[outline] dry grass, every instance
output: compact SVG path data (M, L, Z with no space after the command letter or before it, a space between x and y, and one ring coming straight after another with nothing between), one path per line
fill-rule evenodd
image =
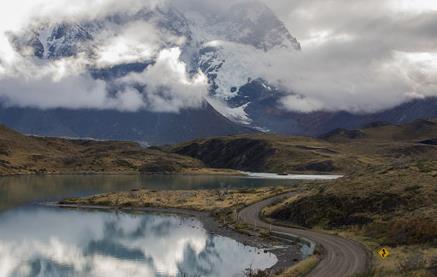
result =
M268 172L286 173L303 172L335 172L353 174L369 167L401 166L406 163L425 161L422 165L418 164L421 170L430 170L427 161L437 156L437 147L418 143L424 139L437 137L437 120L432 121L419 121L400 126L391 125L355 130L355 132L362 133L364 137L352 138L347 136L348 131L338 133L323 139L319 139L304 137L290 137L267 134L243 135L202 139L177 145L170 148L174 152L194 157L201 160L206 164L212 167L222 167L246 170L254 170ZM432 173L437 177L437 169Z
M373 168L339 180L333 181L329 185L323 184L319 185L319 189L298 198L290 199L283 203L278 205L276 211L268 212L276 219L285 220L308 227L319 227L327 229L353 229L383 244L391 246L426 243L437 245L437 194L436 179L429 173L420 171L413 163L401 169L389 169Z
M112 193L105 194L84 198L67 199L61 202L64 204L87 205L95 205L117 207L147 207L174 208L189 209L202 211L225 210L233 207L244 206L254 203L263 199L288 191L288 188L278 187L273 188L246 189L242 190L193 190L161 191L139 190L126 192Z
M296 224L295 219L302 218L311 227L320 229L359 241L368 247L374 255L374 272L358 276L433 276L429 268L437 266L437 193L435 177L426 172L421 171L413 164L408 167L397 169L370 171L333 182L329 185L321 185L316 189L275 204L266 211L266 215L278 216L278 211L288 211L288 217L280 219L287 219L291 223ZM389 257L382 260L376 252L382 247L387 247L391 253ZM369 219L371 221L350 221L358 216ZM390 198L380 198L380 195L390 194Z
M131 142L100 141L82 140L71 140L55 138L48 138L25 136L0 125L0 175L39 174L127 174L136 174L140 173L147 174L163 173L180 174L223 174L230 175L239 173L231 170L207 169L202 162L192 158L162 151L158 149L146 149L135 143Z
M320 259L316 256L311 256L309 257L290 268L279 274L278 277L299 277L304 276L312 270L318 264L319 260Z
M361 243L367 247L372 254L372 272L361 275L357 275L356 277L360 276L385 277L385 276L392 277L404 276L415 277L433 277L433 276L429 268L437 266L437 248L426 244L412 245L406 245L394 247L383 245L371 238L366 236L364 236L352 228L353 229L331 230L323 230L326 232L344 237ZM379 255L378 252L382 247L386 248L391 254L383 260Z

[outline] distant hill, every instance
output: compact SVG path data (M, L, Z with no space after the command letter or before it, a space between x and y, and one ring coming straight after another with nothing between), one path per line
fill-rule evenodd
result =
M418 141L433 138L437 138L437 120L424 120L420 119L409 123L399 125L379 122L368 124L365 128L352 130L342 129L337 129L321 136L321 138L331 142L345 142L349 140L380 140L403 141Z
M189 173L206 167L265 172L288 173L300 172L329 173L352 173L367 167L394 165L430 159L437 156L437 120L418 120L411 123L399 125L376 123L362 129L352 130L343 129L332 132L320 138L294 137L264 134L250 134L200 139L161 148L144 148L133 142L102 141L90 140L73 140L54 138L26 136L3 126L0 127L0 174L93 173L114 173L118 172L147 173Z
M203 109L184 110L177 114L169 113L155 113L146 111L130 112L121 112L113 110L95 110L81 109L77 110L61 109L53 109L43 110L31 108L7 107L0 106L0 122L23 133L35 135L59 137L105 139L106 140L137 141L145 144L158 145L177 143L198 138L256 132L255 130L237 124L232 122L217 112L211 106L207 105Z
M87 140L69 140L63 139L25 136L17 132L0 125L0 175L29 174L59 174L82 173L181 173L205 168L203 163L197 160L175 154L167 153L157 150L145 149L136 143L128 142L99 141Z
M171 147L171 151L183 155L187 155L203 161L207 165L213 167L221 167L252 171L262 171L282 173L288 173L304 171L309 172L335 172L352 173L357 170L371 166L386 166L392 162L400 163L437 157L437 148L433 143L437 137L437 120L418 120L411 123L399 125L377 123L371 124L366 128L352 130L338 129L325 135L318 139L306 137L293 137L263 134L255 135L243 135L196 140Z

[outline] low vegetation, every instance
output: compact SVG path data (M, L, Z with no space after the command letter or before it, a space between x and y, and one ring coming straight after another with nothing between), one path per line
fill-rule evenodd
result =
M320 138L294 137L289 137L266 134L241 135L197 140L169 147L167 150L171 152L192 157L200 160L210 167L223 168L230 168L239 170L284 173L304 172L313 173L344 173L348 175L363 171L369 167L384 167L388 164L395 166L411 161L429 160L431 154L437 154L436 146L432 144L433 138L437 136L437 121L420 120L409 124L399 126L379 123L360 130L336 130ZM422 165L423 170L429 170L425 161Z
M319 261L319 257L315 255L314 255L307 258L290 268L279 274L278 277L302 277L309 273L310 271L316 267Z
M288 189L281 187L265 187L267 188L249 189L234 189L230 190L226 189L208 190L180 190L164 191L142 190L134 190L127 192L108 193L85 198L76 198L63 200L60 204L71 205L80 205L85 206L90 205L116 207L146 208L150 207L163 208L171 208L188 209L202 211L220 211L249 205L250 204L288 191Z
M285 173L291 173L299 171L326 173L341 172L345 170L342 160L344 158L330 143L316 139L299 137L284 137L266 134L260 134L248 136L244 135L197 140L169 148L171 152L192 157L200 160L210 167L227 168L249 171Z
M403 126L381 125L359 131L360 135L339 131L326 137L330 142L335 141L338 148L351 149L350 153L358 153L366 148L366 159L373 157L366 166L348 174L345 178L323 184L312 184L304 193L282 201L265 210L265 216L286 224L300 225L305 227L322 229L358 240L367 245L375 255L374 270L361 276L433 276L437 270L437 152L437 146L422 143L423 139L437 137L436 123L432 121L420 121ZM375 254L382 247L387 247L393 255L383 260ZM365 156L358 155L359 160Z
M164 152L158 149L145 149L136 143L130 142L97 141L89 140L70 140L64 139L26 136L0 125L0 175L39 174L70 174L74 173L111 174L157 174L175 173L186 174L239 174L231 170L208 169L201 161L185 156Z

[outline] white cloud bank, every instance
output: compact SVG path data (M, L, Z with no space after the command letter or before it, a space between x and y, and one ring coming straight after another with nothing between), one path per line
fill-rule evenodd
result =
M218 77L225 83L234 80L262 77L291 93L278 104L291 111L308 112L319 110L345 110L355 112L372 112L392 107L411 99L437 95L437 3L426 0L264 0L273 9L302 44L302 52L275 49L267 53L245 45L228 43L224 47L243 63L235 64L229 61L223 67L229 67L226 75ZM126 111L145 109L154 111L177 112L182 108L200 108L207 93L207 81L203 74L188 75L186 66L179 57L184 38L159 32L153 22L132 22L126 25L108 27L96 37L93 61L84 55L52 62L44 62L21 57L11 46L7 36L8 32L18 32L35 20L48 19L52 22L98 19L118 13L134 14L145 7L153 9L173 0L124 0L78 0L73 2L65 0L5 0L0 2L0 97L7 105L29 106L44 108L62 107L67 108L82 108L115 109ZM117 82L124 88L118 92L109 93L104 82L92 79L87 72L88 67L105 67L125 62L143 61L158 57L158 61L140 74L132 74ZM200 8L224 9L235 1L221 1L219 6L211 1L204 0ZM196 0L185 0L189 5L193 6ZM137 87L145 87L144 92Z
M181 52L179 48L163 49L158 55L156 62L148 67L141 73L133 73L115 81L124 88L113 94L108 92L106 83L101 80L94 80L88 73L77 72L77 67L69 68L76 63L70 63L63 60L56 62L49 62L45 65L35 66L32 70L32 63L25 71L10 76L6 75L0 78L0 96L4 103L9 106L34 107L44 109L61 107L66 108L115 109L123 111L135 111L142 109L159 112L178 112L182 109L201 107L208 92L207 77L200 72L192 77L188 75L185 64L179 60Z
M289 90L298 93L300 97L290 96L283 99L282 104L287 108L294 111L329 110L345 110L355 112L372 112L392 107L415 98L422 98L437 95L437 2L425 0L358 0L354 1L342 0L270 0L265 2L275 11L301 43L303 50L297 54L272 54L273 65L265 75L274 78Z
M128 84L129 88L125 91L134 94L138 91L131 85L137 85L144 86L147 92L144 96L144 104L147 109L153 111L178 112L182 109L188 107L200 107L204 102L204 100L208 93L207 77L203 73L199 72L195 75L190 77L187 72L187 68L186 64L180 61L181 50L177 48L162 50L158 56L155 64L141 73L132 73L120 80L121 84Z
M60 22L69 22L74 23L83 20L99 19L116 14L132 15L144 8L154 9L166 1L153 1L131 0L126 1L98 0L78 0L73 5L70 1L48 0L7 0L0 2L0 98L5 105L27 107L35 107L43 109L54 108L68 108L115 109L123 111L135 111L142 109L160 112L177 112L185 108L197 108L202 106L208 89L205 76L199 73L192 77L187 74L186 66L180 59L180 46L184 42L185 38L166 33L159 32L154 23L140 20L121 24L108 23L77 56L55 60L41 60L18 53L11 43L9 33L20 33L23 28L31 28L32 20L39 22L49 22L48 29ZM144 62L157 58L156 62L139 74L132 74L119 81L124 89L117 92L109 92L107 85L104 81L93 79L88 72L88 67L103 68L125 63ZM144 89L140 91L132 85L142 85ZM89 57L89 51L94 55Z

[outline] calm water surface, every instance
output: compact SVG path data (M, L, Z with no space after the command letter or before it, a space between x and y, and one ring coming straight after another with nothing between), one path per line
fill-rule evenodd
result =
M254 248L244 246L231 239L209 234L198 220L174 215L150 214L134 214L84 210L71 210L42 207L35 204L44 201L51 201L74 196L82 196L105 192L126 190L134 188L161 189L183 189L231 187L238 188L291 184L296 181L211 176L27 176L0 178L0 276L132 276L152 277L201 276L213 276L224 277L241 276L245 268L264 269L273 266L277 261L275 256Z
M139 176L135 175L95 176L32 176L6 177L0 178L0 212L9 209L24 205L32 204L40 202L58 200L69 197L83 196L116 191L122 191L137 188L142 188L158 190L163 190L215 188L240 188L295 184L297 180L284 180L223 176Z
M243 270L255 264L254 268L265 269L275 264L277 260L275 256L251 247L244 246L231 239L209 234L197 220L172 215L114 213L98 211L83 211L48 208L24 208L0 214L0 276L146 276L240 276Z

